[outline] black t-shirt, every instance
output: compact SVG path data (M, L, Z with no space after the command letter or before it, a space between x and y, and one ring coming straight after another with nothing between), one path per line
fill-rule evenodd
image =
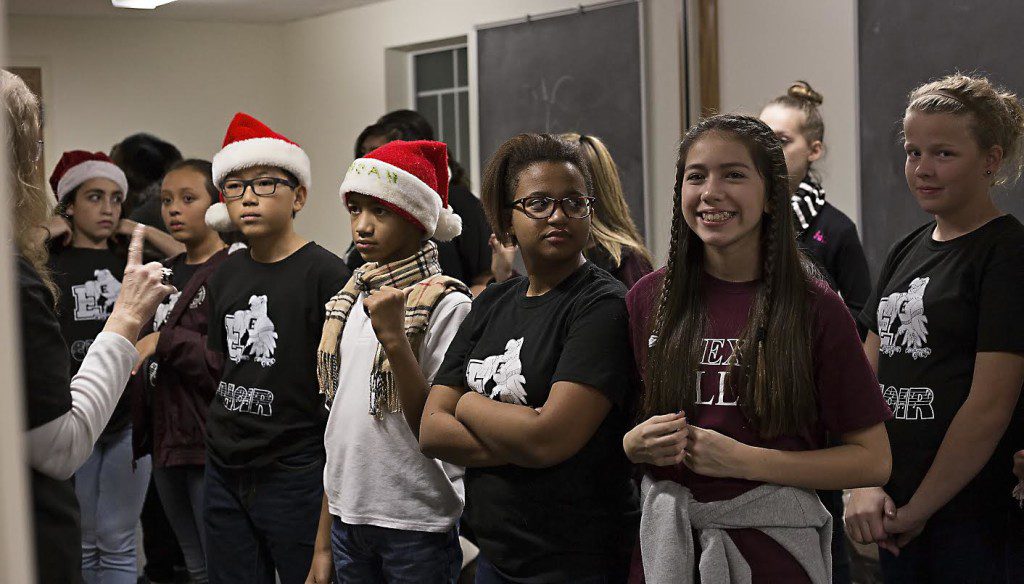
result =
M817 215L810 219L809 227L801 231L797 238L799 246L824 272L829 283L841 296L854 317L860 314L871 292L871 281L866 256L860 241L855 224L844 213L826 201L817 211Z
M893 455L893 472L886 489L897 505L905 505L923 480L953 419L970 392L977 352L1024 352L1024 297L1020 296L1024 278L1024 226L1015 218L1006 214L967 234L946 242L933 241L934 222L917 229L893 247L883 267L878 285L860 318L881 339L878 369L880 388L895 415L887 424ZM939 512L946 514L974 513L989 506L1005 504L1015 483L1011 471L1012 450L1024 443L1021 432L1022 413L1019 401L1013 419L994 455L979 474Z
M316 373L316 355L325 319L325 304L348 280L349 272L340 258L311 241L282 261L271 263L255 262L247 250L230 255L208 282L210 319L207 339L209 348L224 354L224 369L207 420L207 443L213 460L225 467L260 467L296 452L322 450L327 411L319 391Z
M175 257L170 261L169 266L172 271L171 283L178 291L169 295L157 308L154 318L154 330L159 330L164 323L176 304L181 293L198 269L204 265L203 263L195 264L188 264L186 254L182 253Z
M443 274L461 281L469 285L481 274L490 270L491 264L491 250L489 244L491 231L479 199L464 186L451 184L449 192L449 203L452 209L462 220L462 233L449 242L435 241L438 248L438 260ZM346 264L352 272L366 262L352 244L346 252Z
M591 439L576 455L551 468L533 469L512 465L466 469L466 516L484 555L502 575L516 582L560 582L598 573L623 558L635 541L639 510L621 443L625 428L625 401L632 396L634 378L623 284L589 262L543 296L527 297L528 280L522 277L489 286L474 302L472 310L451 343L433 383L470 389L501 401L535 407L543 406L554 382L570 381L592 386L609 397L614 406Z
M51 257L50 266L60 294L58 316L63 336L70 351L70 377L75 375L96 336L102 331L118 296L123 278L126 260L109 249L89 249L69 247L61 249ZM130 423L129 396L123 392L101 437L108 438L126 428Z
M40 426L70 412L72 403L70 389L69 364L70 356L61 334L60 327L54 311L53 297L29 262L19 256L18 265L21 327L22 373L27 422L26 427L30 429ZM80 574L81 552L81 538L78 503L71 480L60 481L46 476L33 469L30 474L31 480L37 573L39 582L77 582Z

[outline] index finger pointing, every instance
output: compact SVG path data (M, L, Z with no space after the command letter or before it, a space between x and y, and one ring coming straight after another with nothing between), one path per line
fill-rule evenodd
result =
M138 224L133 233L128 251L127 266L138 266L142 264L142 253L145 235L145 226L142 224Z

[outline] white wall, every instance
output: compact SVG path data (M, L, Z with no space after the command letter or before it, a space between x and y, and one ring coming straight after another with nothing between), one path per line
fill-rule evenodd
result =
M184 155L209 159L220 147L229 120L236 111L246 111L274 125L283 125L287 88L281 79L284 63L280 25L245 25L129 19L66 19L35 17L8 17L9 65L42 66L45 116L45 156L47 178L63 151L72 149L109 150L114 143L135 132L148 131L176 145Z
M821 110L825 125L826 158L816 165L823 176L823 183L829 200L858 223L859 213L859 188L857 92L857 23L856 0L787 0L783 1L739 0L718 0L721 104L723 112L736 111L756 115L767 101L784 92L793 80L807 80L825 99Z
M296 137L308 150L313 164L314 186L308 212L300 214L300 225L333 250L345 249L351 237L336 189L351 158L352 143L361 129L385 112L385 49L464 35L469 38L470 87L475 83L474 25L504 20L578 6L579 0L436 0L430 3L414 0L391 0L287 25L287 81L296 90L289 101L290 127L296 128ZM646 13L650 89L649 94L649 148L652 192L659 194L667 206L674 178L674 145L679 136L678 21L681 3L673 0L647 0ZM655 250L663 251L670 224L657 205L652 213ZM471 94L471 134L477 135L475 94ZM473 159L473 167L479 169L484 163Z
M0 205L0 290L5 291L0 296L0 338L7 339L6 350L0 352L0 398L5 406L0 411L0 468L5 469L0 478L0 523L3 527L3 535L0 539L0 582L35 582L34 545L31 524L30 488L28 466L25 462L26 445L24 431L26 425L22 370L22 356L18 309L15 302L18 278L10 216L12 205ZM4 55L8 33L2 29L3 19L0 15L0 55ZM6 177L1 183L0 198L10 202ZM0 164L7 169L6 152L0 152ZM5 125L7 116L3 115L0 124ZM4 3L0 0L0 10Z
M386 111L385 49L462 36L469 38L471 86L475 80L474 25L578 6L580 0L391 0L284 25L238 25L157 20L69 19L14 17L9 20L11 65L41 65L44 69L47 171L64 149L81 148L108 150L113 143L134 131L149 131L177 144L186 156L210 157L219 147L229 117L238 109L255 115L305 147L313 165L313 185L308 206L297 218L300 232L340 254L351 240L346 217L336 192L350 159L353 141L359 131ZM794 79L806 79L825 95L824 113L828 154L820 166L830 200L857 220L856 0L791 0L768 2L757 0L719 0L721 109L755 114ZM680 136L679 25L682 0L644 0L648 96L648 164L651 211L650 244L657 257L664 259L667 252L676 145ZM475 94L471 94L472 135L477 135ZM478 171L485 161L472 160Z

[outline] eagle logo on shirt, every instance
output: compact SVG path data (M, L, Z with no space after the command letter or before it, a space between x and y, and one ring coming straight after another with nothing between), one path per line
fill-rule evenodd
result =
M240 310L225 316L225 323L228 357L236 363L246 360L252 360L264 367L272 366L277 361L274 357L278 335L275 330L275 326L268 314L268 300L266 295L250 296L248 310Z
M522 373L522 365L520 354L524 341L524 337L519 339L510 339L506 344L504 353L487 357L483 359L473 359L469 362L466 372L467 383L471 389L492 399L514 404L527 405L527 396L525 386L526 380Z
M94 280L89 280L80 285L72 286L71 290L75 302L74 317L75 321L100 320L105 320L110 314L121 289L121 283L112 273L109 269L94 270Z
M168 317L172 311L178 300L181 295L180 291L169 295L165 301L158 305L154 317L154 331L159 331L162 326L166 323Z
M915 359L928 357L932 350L926 345L928 333L928 319L925 313L924 296L930 277L914 278L906 292L895 292L881 299L877 311L879 335L881 340L880 352L888 356L903 352Z

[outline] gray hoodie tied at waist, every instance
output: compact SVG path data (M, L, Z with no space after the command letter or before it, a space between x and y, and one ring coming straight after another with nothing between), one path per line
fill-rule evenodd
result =
M641 484L642 514L640 529L640 541L645 580L649 584L688 584L693 582L695 551L693 537L693 529L699 532L701 547L699 571L702 584L743 584L751 582L751 569L725 530L730 529L753 528L764 532L789 552L805 570L814 584L828 584L831 580L831 550L832 518L812 490L766 484L728 500L703 503L696 501L689 489L673 481L665 480L655 481L646 473Z

